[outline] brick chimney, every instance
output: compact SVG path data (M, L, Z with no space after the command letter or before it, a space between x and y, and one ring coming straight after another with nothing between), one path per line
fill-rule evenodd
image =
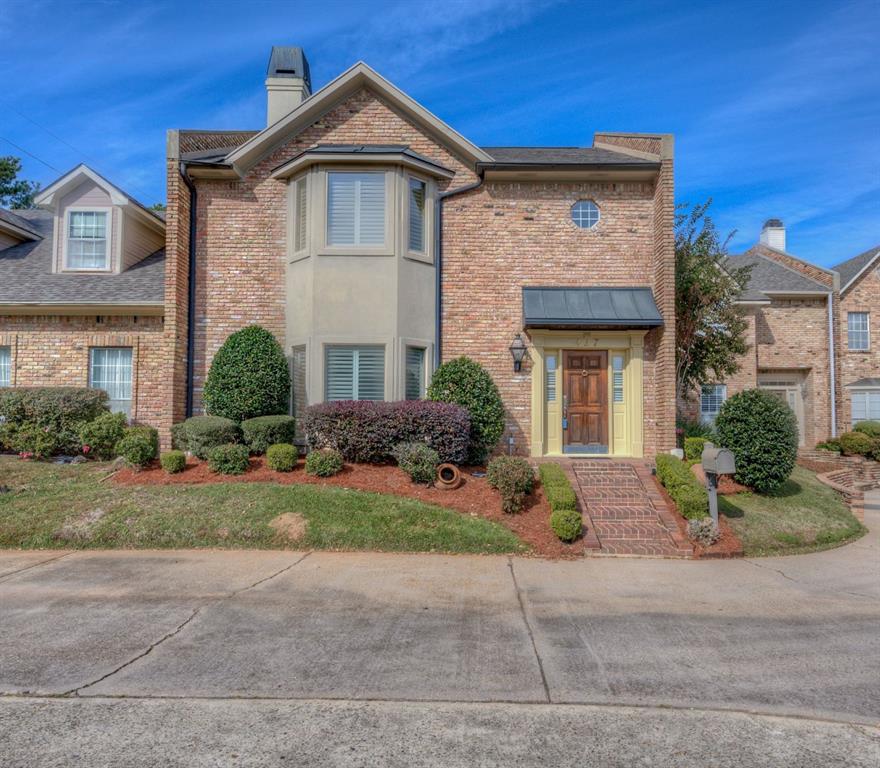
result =
M763 226L760 237L760 243L780 251L786 252L786 229L781 219L768 219Z
M271 125L287 115L311 94L310 72L308 62L302 49L298 47L290 47L272 46L265 84L267 92L267 126Z

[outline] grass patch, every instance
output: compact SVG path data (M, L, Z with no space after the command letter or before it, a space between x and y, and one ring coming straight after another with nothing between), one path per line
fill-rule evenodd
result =
M108 474L106 464L67 466L24 461L0 456L0 476L13 492L0 495L0 547L29 548L283 548L358 549L388 551L431 551L451 553L520 553L528 548L507 528L491 521L402 497L329 487L261 483L184 486L117 486L101 480ZM298 513L308 522L305 536L294 544L280 537L269 523L281 513Z
M841 545L864 535L866 530L851 513L840 495L817 480L815 474L797 465L791 477L779 490L772 494L743 493L719 498L719 507L742 542L745 556L763 556L812 552Z

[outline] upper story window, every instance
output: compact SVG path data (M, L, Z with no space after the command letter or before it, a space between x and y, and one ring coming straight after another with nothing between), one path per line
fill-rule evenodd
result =
M848 349L852 351L868 351L870 347L869 312L849 312L847 320L848 326Z
M408 176L408 250L420 253L425 253L425 239L426 221L425 210L427 185L424 181Z
M596 226L600 219L600 212L596 203L590 200L579 200L571 207L571 216L574 223L580 228L590 229Z
M109 211L89 210L69 210L67 218L67 237L65 255L65 268L72 270L108 270L110 266L109 231Z
M294 252L300 252L306 249L307 243L308 188L306 176L302 176L294 182L294 197L293 201L294 209Z
M327 173L327 246L383 246L385 242L386 201L385 196L385 172L350 172L332 171Z
M11 386L11 350L9 346L0 346L0 387L7 387Z

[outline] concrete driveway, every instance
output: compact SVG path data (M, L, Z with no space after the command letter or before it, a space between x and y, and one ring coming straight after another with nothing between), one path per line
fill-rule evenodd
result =
M562 563L517 558L286 552L0 552L0 765L100 765L585 765L843 765L880 765L880 505L867 513L872 534L848 547L808 556L729 562L601 559Z

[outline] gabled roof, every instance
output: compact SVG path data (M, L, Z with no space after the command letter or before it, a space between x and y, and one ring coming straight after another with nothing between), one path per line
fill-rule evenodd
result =
M227 158L238 173L243 175L269 152L291 136L311 124L345 98L365 87L375 92L463 157L475 163L492 161L491 156L438 118L363 62L359 62L306 99L285 117L256 134L234 150Z
M0 251L0 305L28 306L33 305L75 305L144 306L155 307L157 312L164 304L164 250L157 251L120 274L52 273L54 213L50 211L34 209L17 211L15 215L24 220L39 235L38 239L21 243Z
M835 266L834 269L840 274L841 292L845 291L866 271L876 264L880 258L880 244L862 253Z
M0 208L0 231L5 231L19 239L24 240L35 240L40 239L41 235L26 219L6 209Z
M41 207L53 207L62 196L74 189L87 180L91 181L106 192L109 196L112 204L125 207L129 206L140 215L146 221L164 228L164 221L142 203L129 195L85 164L80 164L41 191L34 197L34 203Z
M739 300L749 302L766 300L768 295L820 295L826 295L830 292L827 286L802 274L755 250L755 248L743 254L731 256L725 261L725 266L732 269L747 266L752 267L748 283Z

